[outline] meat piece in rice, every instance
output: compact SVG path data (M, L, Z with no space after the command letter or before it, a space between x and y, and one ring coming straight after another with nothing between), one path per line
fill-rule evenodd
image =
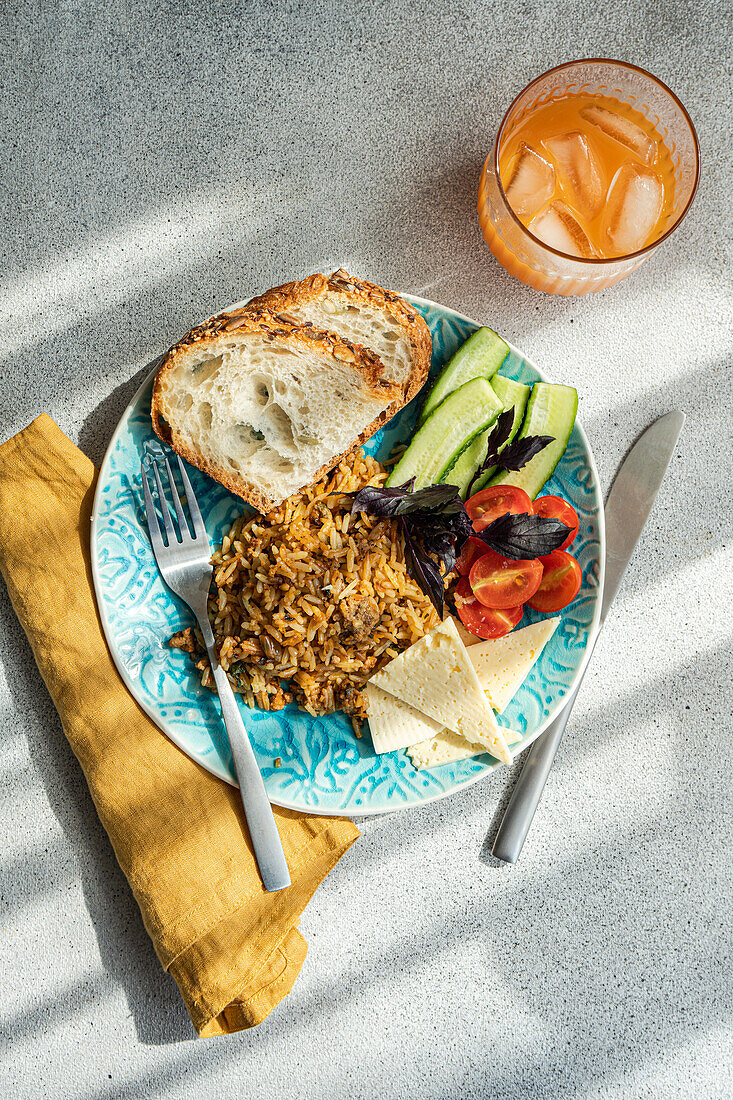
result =
M380 619L379 604L371 597L367 596L344 601L342 605L342 613L346 630L353 635L355 640L360 640L367 637Z
M189 627L176 633L170 638L168 643L171 648L177 648L192 654L197 652L198 647L193 628Z

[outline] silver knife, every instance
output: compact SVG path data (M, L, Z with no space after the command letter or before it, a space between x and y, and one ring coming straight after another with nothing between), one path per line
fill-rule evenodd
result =
M685 418L684 413L673 411L654 421L638 439L619 468L604 509L606 533L606 566L599 627L591 647L591 653L644 527L675 449ZM510 864L518 860L584 674L585 668L564 708L530 748L493 844L492 854Z

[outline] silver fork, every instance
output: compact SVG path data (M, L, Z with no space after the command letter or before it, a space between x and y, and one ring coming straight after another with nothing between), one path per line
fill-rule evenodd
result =
M178 523L178 534L172 521L157 462L149 458L154 475L166 538L161 531L147 474L145 459L141 464L141 474L150 539L161 575L170 589L188 604L195 616L204 640L220 702L253 847L265 889L271 892L283 889L291 884L290 874L264 783L230 683L218 660L207 609L207 602L213 570L210 546L201 513L188 476L179 457L178 465L193 526L192 537L167 457L163 456L170 492Z

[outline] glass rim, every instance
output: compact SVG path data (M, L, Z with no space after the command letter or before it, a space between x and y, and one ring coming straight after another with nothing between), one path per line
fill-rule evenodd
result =
M561 258L584 265L597 266L612 264L643 257L656 248L674 232L688 213L696 194L700 177L700 149L696 129L689 113L679 98L666 83L643 68L630 63L611 58L594 57L577 59L552 67L536 77L517 93L504 114L497 132L493 157L493 166L499 193L510 216L523 233L544 250ZM695 157L695 176L689 197L680 214L662 235L641 249L616 257L581 257L563 252L547 244L531 232L521 221L512 208L504 190L499 169L499 154L503 133L510 115L517 101L536 84L551 74L582 64L609 64L638 73L660 87L674 102L680 110L689 128L692 137Z

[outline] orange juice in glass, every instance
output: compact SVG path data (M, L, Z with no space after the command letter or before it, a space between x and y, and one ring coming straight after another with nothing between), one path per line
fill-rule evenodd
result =
M695 129L684 107L665 85L642 70L619 62L595 59L558 66L531 83L511 104L482 172L478 208L483 234L492 252L507 270L526 284L550 293L582 294L614 284L635 269L678 226L693 200L699 175L699 155Z

